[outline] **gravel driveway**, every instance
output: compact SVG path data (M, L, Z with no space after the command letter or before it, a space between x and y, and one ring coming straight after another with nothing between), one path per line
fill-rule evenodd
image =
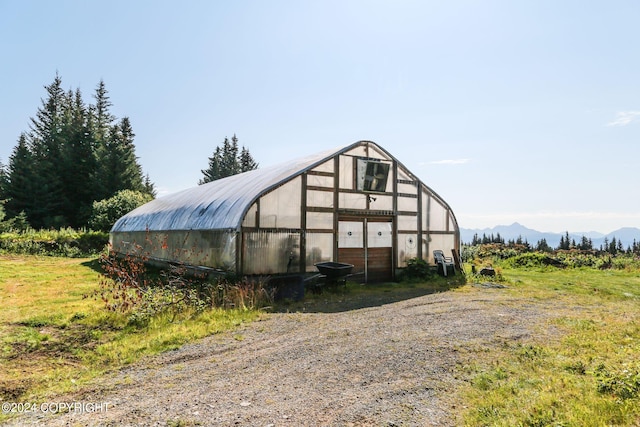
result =
M60 415L29 414L12 421L16 425L74 426L78 425L265 426L452 426L460 424L460 405L455 392L463 380L460 365L468 363L472 348L489 348L510 340L525 339L546 317L543 303L517 301L508 291L467 286L464 290L432 294L374 307L331 313L271 313L234 331L217 335L143 361L111 375L81 394L60 398L66 401L102 404L102 410L91 412L74 411Z

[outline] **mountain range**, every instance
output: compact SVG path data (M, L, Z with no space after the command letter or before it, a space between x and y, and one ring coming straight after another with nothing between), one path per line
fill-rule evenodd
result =
M461 237L462 243L471 243L475 234L482 238L483 234L488 237L499 234L505 241L516 240L520 237L534 247L540 239L544 238L549 246L556 248L559 244L561 237L566 236L566 233L541 232L533 229L528 228L516 222L510 225L499 225L492 228L478 229L470 229L460 228ZM625 249L633 244L633 241L640 242L640 228L628 227L624 227L607 234L596 232L569 232L569 237L579 243L583 236L591 239L594 248L599 248L604 242L606 238L609 243L615 237L616 241L621 241Z

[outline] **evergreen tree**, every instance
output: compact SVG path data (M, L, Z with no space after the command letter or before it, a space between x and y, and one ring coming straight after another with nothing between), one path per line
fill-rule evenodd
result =
M155 187L155 185L151 180L148 174L145 177L143 185L144 189L143 193L150 195L152 199L156 197L157 193Z
M35 118L31 118L31 131L27 136L32 157L32 169L38 172L32 175L32 186L35 193L22 195L22 197L37 199L38 203L27 215L31 224L35 227L56 227L65 225L65 219L61 212L64 203L62 191L63 184L60 176L61 152L64 141L64 117L63 110L66 96L61 86L62 82L58 74L51 85L45 87L48 97L42 101L42 105L38 110Z
M569 235L568 230L565 235L566 236L561 236L561 237L558 248L560 250L569 250L571 246L571 239Z
M70 226L77 227L85 226L90 214L94 196L94 188L91 184L94 177L97 166L94 150L93 134L90 132L87 109L83 102L81 93L78 88L75 93L69 91L65 112L64 143L61 154L62 158L60 172L63 188L62 188L64 204L62 211Z
M220 147L216 147L216 148L212 156L208 158L209 162L209 166L206 170L201 170L204 176L198 183L200 185L216 180L222 177L221 168L221 157L222 155Z
M127 189L146 192L153 195L155 191L149 177L144 178L135 151L133 130L127 117L114 125L115 117L108 111L111 105L103 80L99 83L95 95L96 105L84 105L80 90L63 92L61 77L57 73L53 83L45 87L47 94L36 114L30 121L30 130L21 135L7 166L4 183L0 183L0 195L8 200L6 207L7 214L14 217L24 212L29 222L35 227L84 226L90 215L92 202L110 197L120 190Z
M238 138L234 135L231 140L225 137L222 146L216 147L212 156L208 158L208 168L200 171L205 175L198 183L200 185L222 178L257 169L258 163L254 160L249 151L243 146L239 154Z
M581 241L578 247L581 250L592 250L593 248L592 240L583 235L581 238Z
M98 158L100 177L100 182L97 200L107 199L119 191L127 189L134 191L145 192L145 185L141 167L138 163L138 159L135 154L135 147L133 142L134 134L129 120L126 116L121 121L110 128L107 143L99 145Z
M104 81L101 79L94 93L95 105L90 108L90 110L92 121L92 130L98 143L104 143L107 141L109 132L115 120L115 116L110 113L109 109L112 105Z
M33 196L37 193L33 187L35 184L35 172L33 166L33 157L28 146L26 134L23 133L20 137L17 145L14 149L9 159L9 163L7 169L7 178L4 196L7 200L6 207L6 212L9 217L13 217L23 212L29 217L38 210L38 200Z
M543 252L552 252L552 249L548 244L545 238L541 238L536 245L536 250Z
M230 142L226 137L223 144L223 147L221 161L221 167L222 177L226 177L234 175L239 172L238 157L238 148L237 139L235 134Z
M245 172L256 169L258 168L258 164L253 158L248 150L243 145L240 155L239 159L240 165L240 172Z
M0 202L6 200L7 197L6 194L8 182L8 175L7 166L3 164L1 160L0 161Z

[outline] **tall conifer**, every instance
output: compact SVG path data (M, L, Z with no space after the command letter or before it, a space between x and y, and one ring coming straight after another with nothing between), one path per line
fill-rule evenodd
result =
M238 137L234 134L230 141L226 136L221 147L216 147L212 156L208 158L208 168L200 171L205 175L198 183L200 185L213 181L240 173L250 171L258 168L258 164L251 155L244 145L239 153Z

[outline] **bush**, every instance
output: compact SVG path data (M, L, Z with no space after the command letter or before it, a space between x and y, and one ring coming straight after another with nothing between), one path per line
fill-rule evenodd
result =
M94 229L108 232L119 218L136 208L154 199L150 194L129 190L121 190L112 197L104 200L94 202L92 208L92 213L89 222L89 226Z
M600 394L608 394L622 400L629 399L634 399L640 397L640 366L636 366L626 367L625 369L611 370L603 365L599 365L594 371L594 375L597 381L597 389Z
M29 228L24 231L20 232L13 231L0 234L0 250L5 252L30 255L42 255L76 257L84 257L94 255L103 251L108 241L108 234L103 232L89 231L80 231L69 228L57 230L42 230L38 231Z
M425 260L416 257L411 259L407 260L407 266L402 272L400 279L403 281L420 281L429 279L432 275L432 271L430 267Z
M169 269L163 269L156 272L148 270L146 264L148 258L140 254L117 255L113 250L101 255L100 260L104 273L98 289L86 297L102 300L107 310L128 315L130 324L144 325L155 316L168 314L172 322L179 316L197 314L208 308L216 307L249 310L260 308L273 301L273 293L268 291L262 281L251 281L244 278L236 282L225 277L212 281L207 281L205 277L196 275L182 265L171 265Z
M566 265L561 261L552 257L545 253L535 252L530 252L517 255L507 259L504 263L507 266L517 268L528 267L532 267L553 266L562 268Z

